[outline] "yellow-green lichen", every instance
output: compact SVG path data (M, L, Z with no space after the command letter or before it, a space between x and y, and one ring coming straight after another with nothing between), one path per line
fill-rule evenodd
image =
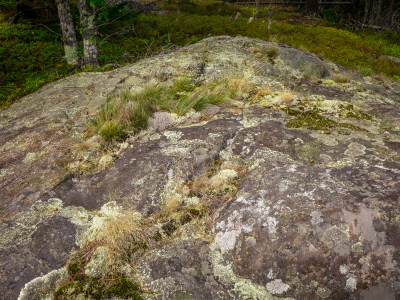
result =
M211 261L213 265L213 275L219 278L222 283L229 285L233 283L234 285L233 291L239 294L239 299L278 300L288 300L293 298L283 298L274 296L270 293L267 290L264 286L258 285L254 283L249 279L242 278L237 276L233 271L231 265L224 262L223 256L214 242L209 245L210 251Z
M61 200L56 198L52 198L45 202L39 201L35 203L29 211L22 213L16 218L14 222L14 226L4 229L0 234L0 249L7 249L25 242L29 241L30 236L36 231L36 226L40 223L43 218L48 217L56 213L62 209L63 204Z

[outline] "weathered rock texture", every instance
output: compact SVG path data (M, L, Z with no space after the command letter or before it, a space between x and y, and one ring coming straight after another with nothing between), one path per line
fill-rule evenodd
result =
M400 97L398 84L362 78L348 70L351 83L339 84L323 78L344 69L306 52L284 45L244 38L217 37L208 39L171 53L150 58L124 68L106 73L82 73L50 84L0 113L0 209L2 220L0 227L0 299L51 299L53 292L67 274L64 267L71 252L78 248L96 210L111 200L125 206L134 206L146 217L159 210L168 197L180 192L179 188L200 178L216 160L222 162L222 169L243 168L248 170L230 201L217 205L211 227L213 233L211 241L190 235L147 253L137 264L134 278L153 293L145 296L151 299L274 299L279 297L301 299L400 299ZM227 103L218 114L205 121L155 132L150 130L140 139L130 138L115 153L118 157L109 168L97 172L102 151L79 147L85 140L88 121L110 93L123 88L137 89L149 81L160 82L184 75L196 81L213 82L243 75L260 90L269 85L273 93L269 96L244 95ZM92 175L69 176L72 166L88 165L87 156L76 153L89 151L93 166ZM287 103L279 99L285 85L296 97ZM291 124L313 109L319 117L311 114L294 129ZM318 78L307 82L302 76Z

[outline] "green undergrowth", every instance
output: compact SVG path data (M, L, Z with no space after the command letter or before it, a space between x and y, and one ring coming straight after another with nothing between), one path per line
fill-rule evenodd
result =
M69 263L67 267L69 278L69 282L65 284L56 291L53 300L91 299L106 299L112 297L117 297L121 299L144 300L143 295L144 291L135 283L134 283L129 279L125 277L113 276L113 278L107 278L107 280L99 278L93 278L86 275L84 271L84 266L81 261L74 261Z
M165 84L149 85L136 92L132 92L128 90L116 95L112 96L102 108L93 122L94 130L103 137L106 142L114 140L122 140L126 138L131 134L135 134L148 127L148 119L155 111L164 111L182 116L192 110L199 111L204 109L207 105L214 104L221 104L225 99L225 91L221 89L219 84L211 84L205 85L192 83L190 79L186 78L179 78L174 80L172 85Z
M272 15L273 23L268 33L267 10L261 9L259 19L249 24L248 19L254 12L254 8L239 7L211 1L202 3L186 2L182 3L180 15L175 13L176 7L175 3L165 3L163 7L173 12L166 14L143 14L132 19L122 21L100 27L98 42L99 59L101 66L99 70L107 70L134 62L141 58L171 50L193 43L210 36L223 35L252 37L266 40L271 39L304 49L349 68L361 70L363 75L382 74L400 81L400 67L398 63L384 58L384 55L400 58L400 36L390 31L379 33L372 31L349 31L325 20L313 21L303 19L292 11L274 9ZM66 65L63 59L63 47L61 37L39 26L27 24L0 25L0 105L7 106L15 100L36 90L43 85L81 70L73 70ZM229 16L241 11L242 17L237 21L228 22ZM300 20L305 24L292 24L287 22L288 18ZM60 32L58 24L46 24L54 30ZM93 68L87 67L84 71L93 71Z
M320 130L329 135L333 129L343 134L349 134L348 130L361 131L366 131L363 128L346 122L336 121L331 118L336 115L342 119L351 119L372 121L374 119L370 114L358 111L353 104L341 104L335 112L328 111L317 104L310 105L310 101L300 101L300 103L292 107L288 106L282 109L281 110L295 119L286 123L286 127L293 128L304 128L312 130Z
M151 251L156 250L185 238L199 238L211 242L213 238L210 227L215 212L225 203L233 197L247 169L235 166L223 166L223 160L216 160L205 174L191 182L177 188L174 193L166 197L160 211L146 218L141 217L138 213L121 207L111 202L102 207L92 221L92 225L86 235L87 239L80 250L73 254L70 261L67 265L68 279L62 283L54 295L54 300L91 299L109 299L114 296L123 299L143 299L152 292L145 289L135 282L135 266L139 259ZM103 260L99 258L99 253L105 253ZM88 269L93 271L93 267L98 270L93 273L88 273ZM89 274L97 274L95 277Z

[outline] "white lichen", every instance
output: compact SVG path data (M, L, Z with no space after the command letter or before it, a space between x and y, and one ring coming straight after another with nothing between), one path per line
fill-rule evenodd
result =
M21 291L18 300L31 300L35 295L35 299L39 299L38 296L39 296L41 300L49 300L53 299L54 295L54 291L59 287L60 283L68 277L68 273L66 267L56 270L54 270L44 276L38 277L34 279L27 283Z
M218 232L216 236L215 237L215 243L221 251L223 253L233 250L236 244L236 241L239 236L241 232L241 230L230 230L232 231L222 232Z
M353 291L357 290L357 282L356 278L352 277L351 276L348 280L347 278L346 284L346 288L352 292L355 292Z
M85 267L84 271L87 276L94 277L98 277L105 273L107 260L109 254L107 248L102 246L101 246L97 248L96 249L87 265Z
M166 136L170 143L177 143L182 136L183 135L182 132L176 131L165 131L164 130L163 135Z
M211 178L210 179L209 181L210 185L216 188L217 188L223 184L229 182L233 179L238 175L236 171L231 169L224 169L219 172Z
M272 281L268 283L267 283L266 287L268 291L272 294L278 294L278 295L282 294L288 290L289 290L290 286L289 285L284 283L281 279L276 279Z
M339 270L340 274L345 275L348 273L348 269L346 265L341 265L339 268Z
M99 161L99 167L100 169L104 169L111 165L115 159L112 155L106 154L107 155L103 155Z
M312 213L310 214L312 218L311 223L314 225L318 225L318 224L323 222L322 213L318 211L312 211L314 212L310 212Z
M35 159L36 155L36 153L32 153L30 152L29 154L28 152L22 162L24 163L28 163Z

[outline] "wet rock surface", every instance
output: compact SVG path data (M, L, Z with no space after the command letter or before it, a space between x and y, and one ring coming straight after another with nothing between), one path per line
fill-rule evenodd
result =
M171 239L164 247L151 250L138 261L132 277L151 293L145 295L150 299L398 299L400 295L400 206L400 94L395 92L398 83L380 82L351 73L350 83L339 84L326 77L342 68L292 47L246 38L214 37L165 55L156 56L112 72L78 74L46 86L1 113L0 134L0 215L0 299L48 299L66 275L65 265L73 251L82 246L84 234L103 205L112 200L125 208L133 207L144 216L151 216L160 211L169 197L178 194L190 197L181 190L206 174L217 160L222 171L246 170L231 198L215 202L213 217L209 226L211 233L205 237L188 234L179 239ZM99 168L102 153L98 152L92 172L87 175L70 175L69 165L85 163L76 153L80 145L88 139L87 130L88 122L110 94L127 87L135 91L148 82L162 82L183 74L198 82L215 82L242 75L256 85L256 92L267 84L273 92L270 96L250 97L245 95L229 102L202 120L162 130L150 130L140 137L127 140L113 155L110 166ZM285 86L292 86L295 99L287 102L279 100ZM318 82L303 79L304 73L318 77Z

